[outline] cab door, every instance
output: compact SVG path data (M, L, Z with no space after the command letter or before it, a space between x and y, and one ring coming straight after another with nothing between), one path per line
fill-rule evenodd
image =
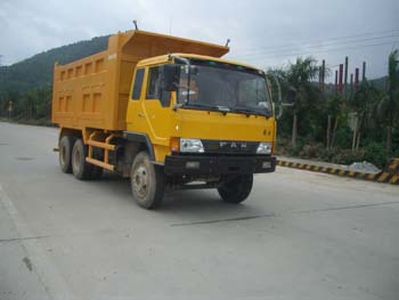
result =
M161 83L162 81L163 72L162 66L153 66L146 69L146 85L144 97L142 104L142 111L144 115L144 119L146 120L146 128L152 140L160 144L168 144L169 142L171 123L171 115L172 111L170 107L171 105L171 93L162 89Z
M146 123L144 117L142 105L142 101L144 97L145 83L144 85L145 73L145 68L140 68L135 71L135 74L133 80L132 89L128 105L126 120L127 124L127 131L137 133L145 133L145 127Z

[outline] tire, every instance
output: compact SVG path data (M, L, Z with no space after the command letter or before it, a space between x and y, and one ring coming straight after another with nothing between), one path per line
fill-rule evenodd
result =
M239 175L234 177L226 178L218 188L217 190L223 201L230 203L237 204L243 202L249 195L252 189L253 183L253 174L248 174L244 175Z
M71 136L65 135L60 139L59 144L59 164L62 171L62 172L67 173L71 173L72 171L72 161L71 159L72 155L72 151L75 140L75 138Z
M84 180L91 179L92 174L93 170L93 166L86 162L87 152L87 146L85 146L82 140L83 139L77 139L75 143L74 144L72 152L72 172L75 177L80 180Z
M134 200L142 207L148 209L155 209L161 205L164 191L165 180L165 176L162 168L151 163L148 153L145 151L138 153L133 162L130 174L131 189Z

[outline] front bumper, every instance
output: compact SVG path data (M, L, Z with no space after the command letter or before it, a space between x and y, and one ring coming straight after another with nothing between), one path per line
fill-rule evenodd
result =
M207 176L215 176L235 174L242 174L265 173L274 172L276 165L276 157L270 156L263 156L259 155L255 156L218 156L196 155L172 155L166 157L164 170L167 175L184 175Z

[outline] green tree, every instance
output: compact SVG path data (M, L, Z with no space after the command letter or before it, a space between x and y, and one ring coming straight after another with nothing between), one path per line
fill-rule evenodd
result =
M393 131L396 125L398 127L399 111L399 69L398 71L399 63L399 57L398 48L390 53L388 60L388 83L386 87L386 92L384 96L381 100L378 106L378 112L379 118L384 124L386 128L386 147L387 153L391 154L393 149L392 148L392 141Z
M336 139L336 134L340 120L340 119L344 119L342 115L344 110L344 100L342 96L338 94L330 95L327 99L325 107L326 111L325 113L327 116L327 125L326 142L326 146L327 150L334 148Z
M370 131L373 122L375 117L375 109L381 96L379 90L372 85L366 80L364 80L361 85L359 89L355 94L350 104L352 110L355 114L354 137L353 136L352 150L359 150L361 137L366 131Z
M290 64L285 74L286 78L287 84L293 87L297 90L297 100L294 106L292 118L291 144L294 148L297 142L298 132L298 127L300 126L309 133L315 132L316 128L314 126L318 123L313 120L319 116L321 94L319 89L313 82L317 77L319 72L319 68L315 59L311 57L308 57L304 59L298 57L295 64Z

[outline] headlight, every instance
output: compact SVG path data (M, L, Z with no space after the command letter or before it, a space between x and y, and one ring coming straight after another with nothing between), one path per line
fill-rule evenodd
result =
M272 152L272 143L269 143L261 142L258 147L256 153L259 154L271 154Z
M182 138L181 140L180 138L180 152L199 153L204 153L204 148L202 143L201 140L197 139L186 139Z

